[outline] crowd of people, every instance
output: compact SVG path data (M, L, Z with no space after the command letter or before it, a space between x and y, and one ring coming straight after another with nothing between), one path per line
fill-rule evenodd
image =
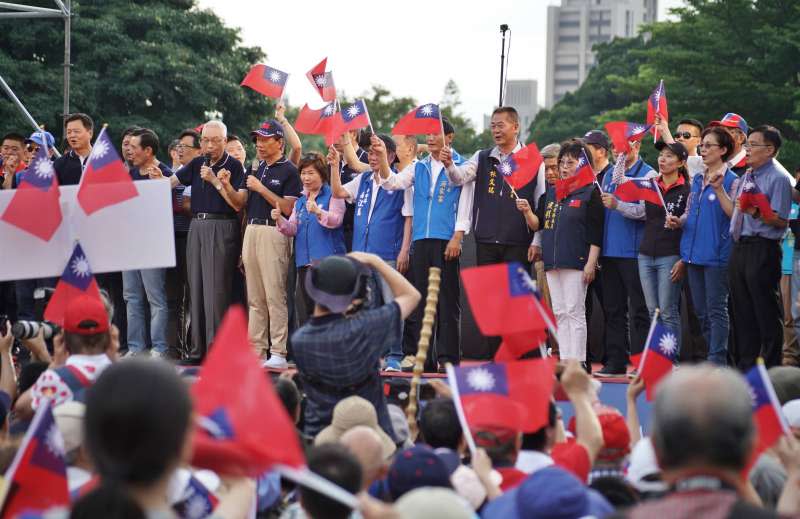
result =
M751 127L733 112L707 125L695 120L680 120L674 131L657 115L656 169L639 157L645 142L635 138L619 151L601 130L541 147L543 162L535 179L512 189L501 168L521 148L519 116L513 107L497 107L490 120L494 146L465 156L451 148L456 129L447 119L420 144L416 136L347 131L323 154L302 152L302 142L279 104L274 116L249 133L257 155L248 165L244 143L217 119L184 131L166 147L170 158L162 163L160 138L151 128L131 127L122 132L121 155L134 181L155 180L171 183L176 267L100 274L103 302L82 297L69 306L61 332L47 342L42 334L17 341L7 328L0 333L0 399L7 435L0 449L6 469L23 433L43 401L52 406L64 439L74 517L192 517L185 499L188 489L202 486L215 495L216 511L196 517L351 517L353 509L310 488L293 486L272 471L255 481L190 468L192 407L186 386L163 359L178 360L184 366L202 364L229 307L238 302L248 307L248 334L266 369L285 371L274 385L305 446L309 469L359 497L362 517L699 517L768 517L800 514L800 449L792 436L755 460L751 398L742 374L764 358L788 422L800 436L800 367L800 350L787 331L799 325L800 257L792 260L800 187L778 160L783 136L771 125ZM431 267L441 268L440 291L427 371L444 371L462 360L460 261L464 236L473 233L478 266L518 261L535 279L558 324L547 345L561 361L557 385L571 403L575 418L566 426L553 400L546 425L536 432L488 424L464 431L449 386L429 380L438 397L422 404L415 438L400 407L388 400L380 373L413 369ZM707 364L681 367L658 386L649 437L643 437L635 403L645 384L629 367L629 355L642 351L653 319L705 345L687 356ZM78 184L92 149L93 119L79 112L65 118L66 151L52 162L60 185ZM38 320L55 278L0 283L0 312L11 320ZM2 137L3 189L16 189L34 152L43 146L55 151L54 136L41 130L28 138L13 132ZM604 362L596 377L631 376L625 413L600 403L592 360ZM616 194L621 184L650 178L662 201L623 201ZM588 322L598 309L603 315L602 357L590 357ZM489 351L497 351L500 337L483 337ZM577 182L588 166L594 174L589 182ZM766 204L745 203L757 193Z

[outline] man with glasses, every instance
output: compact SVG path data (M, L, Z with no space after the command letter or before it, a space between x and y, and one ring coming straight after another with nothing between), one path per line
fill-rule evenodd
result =
M40 147L46 145L48 155L51 159L54 157L55 149L55 140L52 134L46 131L41 131L37 132L33 132L29 138L25 140L28 153L31 158L35 155Z
M781 365L783 336L782 305L780 295L781 263L781 243L788 221L791 205L793 178L776 159L782 143L781 133L775 127L764 125L751 130L745 145L748 169L744 176L733 183L728 194L722 187L720 178L712 182L723 210L731 217L730 232L734 242L729 264L729 273L732 319L740 324L734 328L732 356L738 368L744 372L754 366L758 357L763 357L767 367ZM741 208L741 194L744 189L751 190L754 186L767 197L774 214L765 214L756 207Z
M244 177L243 165L225 151L227 128L221 121L211 120L202 127L201 142L205 155L196 157L176 172L169 180L173 188L180 184L192 186L192 201L191 208L193 219L190 225L187 247L187 266L191 299L192 343L188 361L194 364L201 363L225 313L231 301L233 276L240 249L240 233L237 215L239 207L224 189L224 182L240 186ZM158 168L150 170L150 178L164 178Z
M701 122L695 119L684 119L679 122L674 135L670 132L668 124L660 115L656 114L655 119L655 127L658 129L660 138L668 145L676 141L684 145L688 153L686 165L690 181L695 175L704 173L705 167L702 158L698 153L699 146L702 139L701 134L704 128Z
M739 115L735 113L726 113L721 120L709 122L709 126L720 126L725 128L730 134L734 142L734 149L731 157L728 161L728 165L733 172L739 176L743 175L749 166L746 157L746 151L743 146L747 140L749 128L745 120Z

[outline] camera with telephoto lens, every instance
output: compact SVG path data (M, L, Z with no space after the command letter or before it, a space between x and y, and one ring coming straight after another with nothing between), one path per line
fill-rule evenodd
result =
M12 326L11 332L14 337L19 340L30 339L36 337L41 329L43 332L43 339L48 340L59 333L60 329L56 324L46 321L27 321L23 320L15 322Z

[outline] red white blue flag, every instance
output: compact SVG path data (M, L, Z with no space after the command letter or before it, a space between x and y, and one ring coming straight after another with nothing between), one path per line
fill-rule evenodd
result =
M332 74L330 71L326 71L327 57L305 74L322 99L323 101L330 102L335 100L336 96L336 92Z
M84 212L88 215L106 207L117 204L138 196L138 192L135 184L116 151L104 127L94 143L83 174L77 196L78 201Z
M647 400L652 400L658 383L672 372L675 361L679 352L679 338L677 333L669 327L658 322L658 317L654 316L643 353L631 356L631 360L634 365L638 364L638 372L645 384Z
M655 115L659 114L664 121L668 122L669 119L668 114L667 99L663 80L661 80L658 85L649 97L647 104L647 115L646 122L651 125L655 123ZM652 128L651 131L655 137L657 133L657 128Z
M770 219L775 218L775 213L771 206L768 196L760 190L753 177L752 172L748 172L742 179L743 185L739 197L740 208L743 212L751 208L757 208L763 217Z
M773 446L782 436L791 434L789 427L784 417L778 400L768 375L762 359L758 359L757 363L746 375L746 379L750 388L753 408L753 415L757 433L757 440L754 457Z
M535 179L543 159L542 158L536 143L531 143L512 154L507 160L502 162L498 168L504 179L513 189L520 189Z
M558 179L555 186L556 192L556 199L559 202L577 190L596 182L596 177L584 150L579 158L576 171L573 176L563 179Z
M279 99L282 97L288 77L287 73L264 64L255 64L241 82L241 86L246 86L267 97Z
M53 294L45 310L44 316L45 320L50 321L63 327L65 311L74 299L80 296L89 296L101 299L99 289L87 258L79 243L76 244Z
M438 134L443 131L440 110L438 105L434 104L425 104L411 110L399 120L392 129L391 133L394 135L419 135Z
M202 519L211 515L213 511L219 503L219 499L198 479L194 475L190 475L186 486L182 492L178 502L174 503L172 507L176 514L182 519Z
M614 148L617 153L627 153L630 149L630 143L641 140L645 136L652 125L635 123L623 121L607 122L605 126Z
M343 125L343 130L359 129L368 126L370 123L366 103L360 99L355 101L352 105L346 107L342 107L340 114Z
M655 178L647 178L641 179L637 178L635 179L629 179L618 186L614 193L619 200L626 202L634 202L644 201L664 207L664 202Z
M63 219L60 204L60 190L53 165L48 156L46 146L41 146L28 167L22 174L19 186L0 219L45 241L49 241L55 233Z

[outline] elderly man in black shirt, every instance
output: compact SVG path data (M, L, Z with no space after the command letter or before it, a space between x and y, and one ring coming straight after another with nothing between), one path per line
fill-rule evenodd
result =
M240 232L237 214L239 208L224 189L223 181L240 186L244 176L243 165L225 152L227 128L221 121L212 120L203 126L201 141L205 154L197 157L180 169L169 179L173 188L179 184L192 187L191 208L193 218L190 227L187 246L187 265L191 299L192 345L189 355L189 362L201 363L221 321L230 304L233 276L240 249ZM150 171L151 178L164 178L160 170L154 169Z

